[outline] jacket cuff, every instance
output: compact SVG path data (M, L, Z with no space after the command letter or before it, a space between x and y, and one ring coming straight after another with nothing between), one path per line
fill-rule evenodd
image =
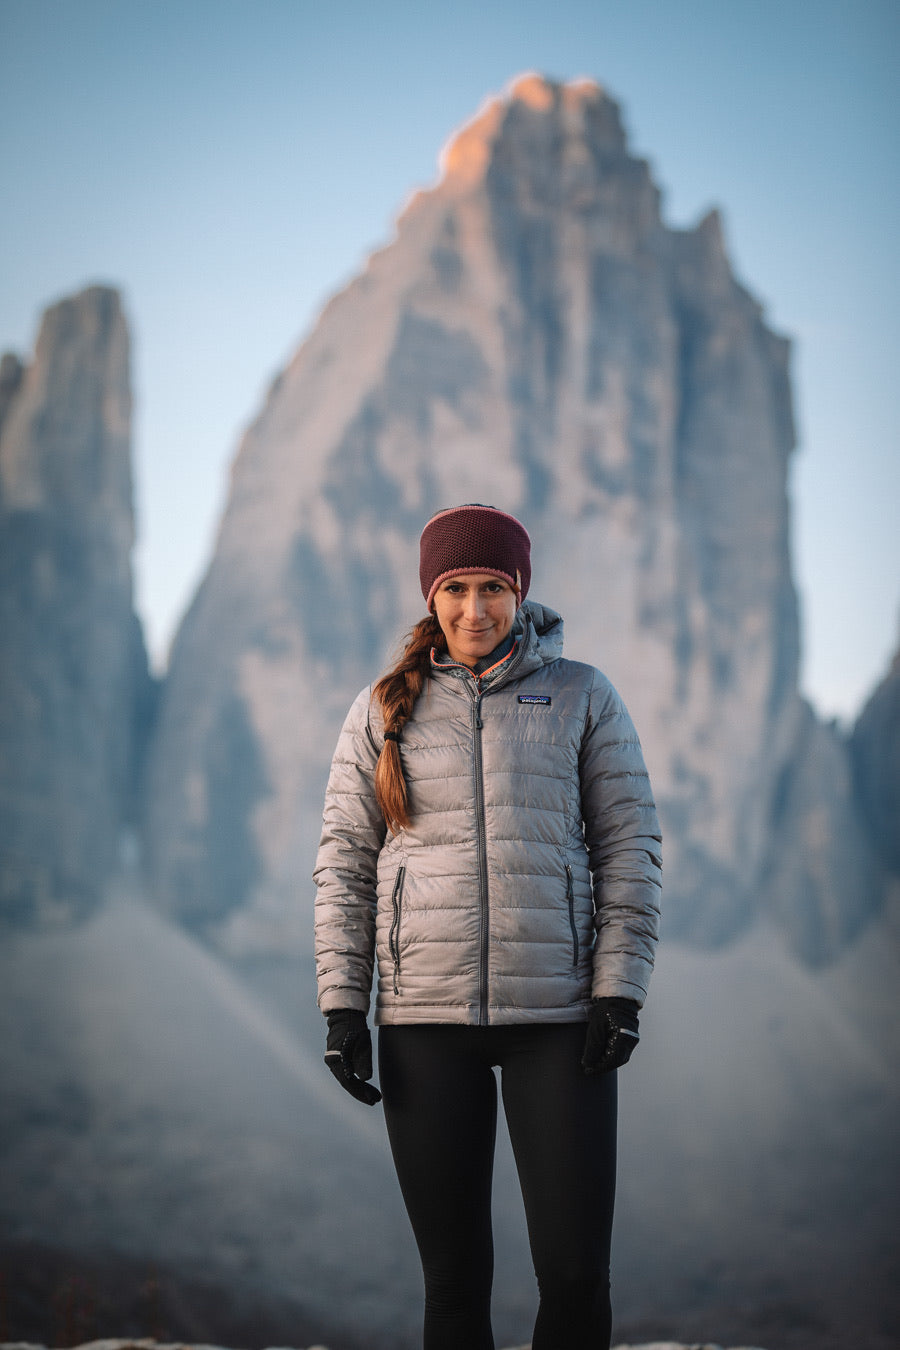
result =
M369 996L360 991L349 988L331 988L321 994L318 1000L318 1005L323 1015L336 1011L345 1010L357 1010L367 1016L369 1011Z
M643 1008L646 996L646 989L641 986L616 978L598 976L593 980L592 999L616 997L626 998L637 1004L638 1008Z

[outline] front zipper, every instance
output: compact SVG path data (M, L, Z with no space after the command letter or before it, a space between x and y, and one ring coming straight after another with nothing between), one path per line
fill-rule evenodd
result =
M458 663L449 663L443 666L462 681L468 695L472 701L473 769L478 862L480 915L479 996L479 1025L489 1025L489 958L490 936L487 850L481 733L483 729L481 714L481 704L484 696L507 684L523 659L524 647L517 639L517 645L508 659L509 663L495 682L490 682L485 689L481 689L479 678L468 668Z
M565 867L567 878L567 891L568 911L573 947L573 966L577 967L579 958L579 942L575 916L575 903L573 877L571 865L566 862Z
M488 975L489 953L489 907L487 853L481 733L483 729L481 713L482 692L477 692L473 705L473 767L479 879L481 933L480 938L479 1003L479 1025L487 1025L489 1021L488 1009L489 1005Z
M389 949L393 963L393 991L395 995L400 996L399 980L400 968L399 930L400 925L402 892L405 875L405 866L401 865L396 875L392 893L392 921L389 933Z

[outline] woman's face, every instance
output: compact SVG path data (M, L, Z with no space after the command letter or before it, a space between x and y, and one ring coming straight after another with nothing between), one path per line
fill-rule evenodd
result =
M486 573L474 573L449 578L440 585L434 596L435 614L446 639L448 652L452 660L472 667L502 642L511 629L518 606L518 595L506 581Z

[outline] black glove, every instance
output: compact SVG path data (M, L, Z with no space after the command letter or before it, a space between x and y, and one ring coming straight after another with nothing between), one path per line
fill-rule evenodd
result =
M325 1062L343 1088L356 1099L370 1106L379 1103L382 1094L368 1081L373 1075L372 1042L365 1014L359 1010L334 1010L326 1014L328 1027Z
M639 1040L638 1005L633 1000L622 997L593 998L590 1011L586 1038L582 1061L583 1071L587 1074L604 1073L618 1068L626 1064Z

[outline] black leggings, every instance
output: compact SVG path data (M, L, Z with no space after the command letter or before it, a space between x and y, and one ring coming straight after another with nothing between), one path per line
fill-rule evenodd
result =
M584 1022L490 1027L435 1025L384 1026L379 1029L379 1066L387 1128L399 1181L422 1261L425 1280L424 1350L494 1350L490 1319L493 1252L490 1206L497 1105L494 1065L500 1066L503 1102L521 1186L540 1300L531 1350L608 1350L610 1342L609 1261L615 1182L617 1075L584 1076L580 1066L585 1034Z

